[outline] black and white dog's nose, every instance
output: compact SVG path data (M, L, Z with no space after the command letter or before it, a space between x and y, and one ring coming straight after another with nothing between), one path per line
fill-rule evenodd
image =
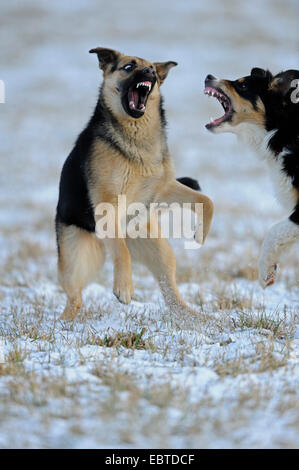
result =
M206 81L218 80L217 79L217 78L210 74L208 74L205 80Z

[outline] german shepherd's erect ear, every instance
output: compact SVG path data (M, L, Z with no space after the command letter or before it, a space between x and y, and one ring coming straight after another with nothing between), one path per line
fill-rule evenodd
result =
M99 62L99 66L104 72L108 65L117 61L121 54L117 51L110 49L101 47L97 47L97 48L92 49L88 52L91 53L96 53L98 57Z
M156 70L160 85L163 83L167 76L170 69L173 67L178 65L177 62L171 61L167 61L169 62L155 62L154 65L156 69Z

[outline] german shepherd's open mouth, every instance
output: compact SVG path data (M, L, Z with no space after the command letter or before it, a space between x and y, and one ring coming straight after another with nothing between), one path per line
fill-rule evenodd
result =
M147 100L151 91L152 87L152 82L148 80L139 82L134 85L129 89L128 96L129 108L138 112L144 113L146 106Z
M204 92L206 94L209 96L213 96L214 97L219 101L223 108L225 112L226 113L222 116L216 119L211 119L209 123L205 125L207 129L212 129L218 126L224 122L230 120L232 116L233 112L233 107L230 99L221 89L212 87L210 86L206 86Z
M138 118L142 116L145 112L148 99L155 85L156 79L152 74L150 78L145 75L138 74L138 76L133 79L133 84L131 80L127 87L124 88L122 99L122 103L125 110L131 117Z

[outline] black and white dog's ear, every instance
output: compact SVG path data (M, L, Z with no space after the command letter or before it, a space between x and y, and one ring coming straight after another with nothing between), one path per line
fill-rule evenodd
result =
M295 70L288 70L284 72L281 72L274 77L271 82L269 88L272 92L275 92L280 94L284 96L292 89L297 87L299 82L299 71Z
M108 65L116 62L120 56L120 52L114 50L101 47L97 47L97 48L92 49L88 52L92 53L96 53L98 57L99 63L99 67L103 70L105 70Z
M257 68L252 68L251 73L251 77L254 77L268 79L269 83L273 77L272 73L268 70L265 70L261 68L259 68L255 67Z
M251 76L260 77L262 78L265 77L267 72L264 69L255 67L256 68L252 68L251 72Z

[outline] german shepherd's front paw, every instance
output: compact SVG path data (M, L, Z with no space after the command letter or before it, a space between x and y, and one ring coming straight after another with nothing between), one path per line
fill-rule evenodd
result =
M129 280L131 281L119 279L114 282L114 287L113 292L120 302L125 304L129 304L131 301L132 296L134 291L132 280Z

